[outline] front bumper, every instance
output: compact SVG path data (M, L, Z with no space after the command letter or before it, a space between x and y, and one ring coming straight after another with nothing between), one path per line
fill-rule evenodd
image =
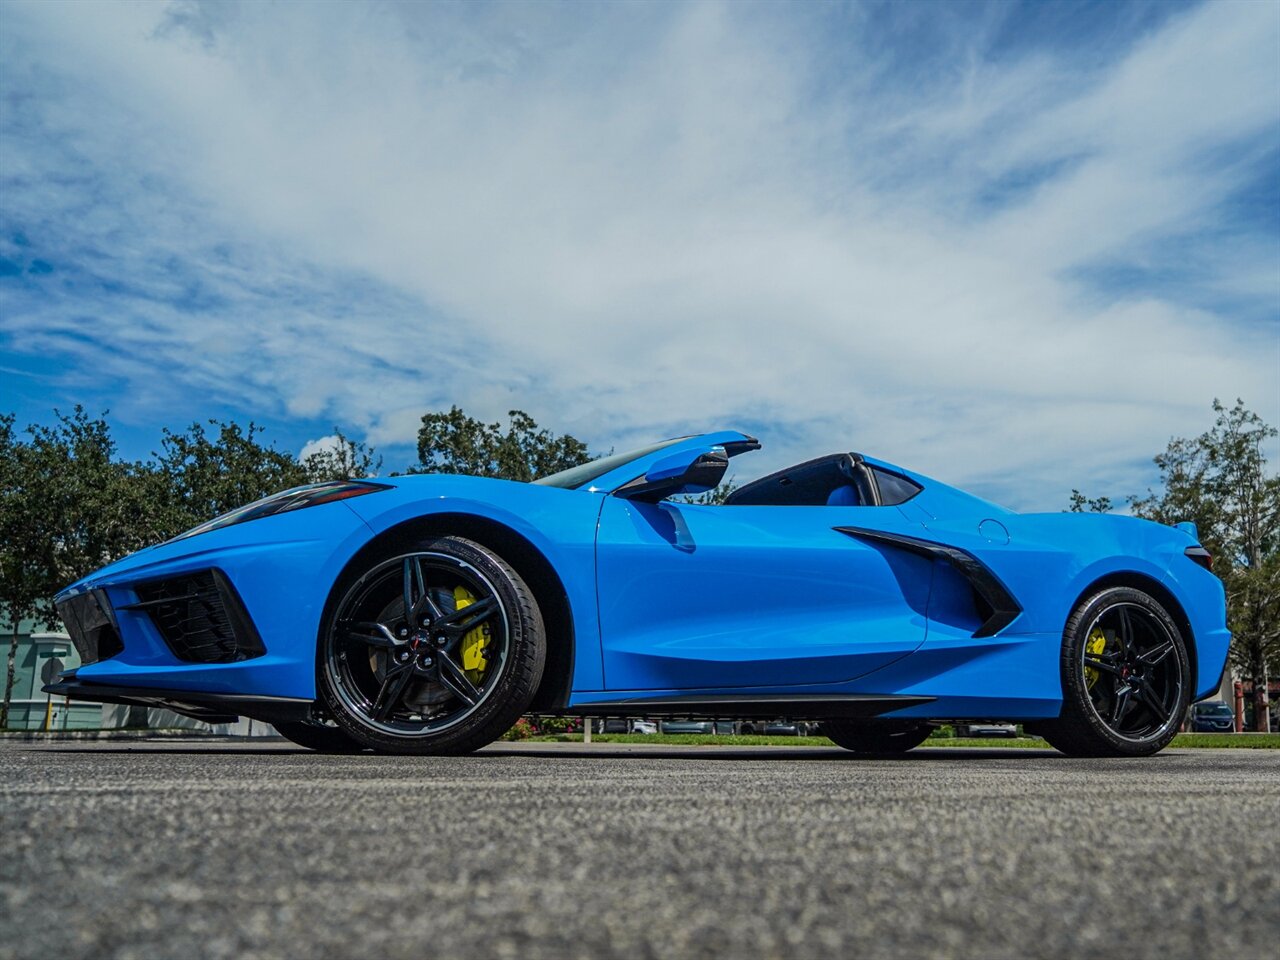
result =
M212 724L233 722L243 716L271 723L306 720L312 716L312 701L308 699L266 696L240 695L116 686L82 681L76 675L76 671L68 671L57 681L44 687L45 692L76 700L166 709Z
M224 705L240 698L314 699L317 639L328 593L348 560L371 536L370 528L342 502L251 521L141 551L74 584L55 599L85 663L64 688L55 683L47 690L79 699L102 700L105 687L121 698L136 694L135 702L163 700L196 705L219 698ZM177 595L171 584L192 584L189 594Z
M1212 720L1202 720L1198 719L1192 721L1192 728L1193 732L1215 733L1227 733L1234 732L1234 719Z

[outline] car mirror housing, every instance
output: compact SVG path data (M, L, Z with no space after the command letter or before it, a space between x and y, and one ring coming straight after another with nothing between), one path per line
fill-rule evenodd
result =
M721 481L727 469L729 458L722 447L688 449L665 457L652 464L644 476L633 481L617 491L617 496L641 502L656 503L672 496L703 493L715 488Z

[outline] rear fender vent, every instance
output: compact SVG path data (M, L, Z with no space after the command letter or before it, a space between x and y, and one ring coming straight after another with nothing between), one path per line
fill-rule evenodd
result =
M119 608L145 611L169 648L178 659L189 662L224 663L240 661L263 655L265 650L260 637L232 584L221 570L211 569L137 585L138 602Z

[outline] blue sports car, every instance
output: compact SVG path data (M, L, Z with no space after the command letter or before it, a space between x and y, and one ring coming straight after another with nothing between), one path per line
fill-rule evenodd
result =
M798 464L737 488L722 505L681 499L716 487L733 457L760 447L749 435L728 431L669 440L526 483L441 474L321 483L275 494L104 568L61 592L56 603L85 664L45 689L77 699L167 707L211 722L244 715L269 721L293 741L321 750L437 754L470 752L498 737L522 714L815 719L837 744L863 754L912 749L943 721L1018 721L1070 755L1151 755L1171 740L1191 703L1217 690L1229 643L1223 589L1191 523L1174 527L1113 515L1018 514L887 462L843 452Z

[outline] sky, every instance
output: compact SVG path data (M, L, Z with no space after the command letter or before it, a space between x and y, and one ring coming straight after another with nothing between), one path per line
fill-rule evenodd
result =
M734 463L738 480L826 452L857 449L1022 509L1061 510L1072 488L1120 499L1155 482L1151 459L1174 436L1194 436L1212 425L1212 399L1240 399L1274 425L1280 411L1280 3L872 3L24 3L0 3L0 411L47 423L54 407L108 411L125 456L146 457L162 430L210 417L258 421L278 447L300 452L340 429L379 448L388 470L410 463L421 414L455 405L490 421L516 407L604 453L675 435L732 427L758 435L766 449Z

